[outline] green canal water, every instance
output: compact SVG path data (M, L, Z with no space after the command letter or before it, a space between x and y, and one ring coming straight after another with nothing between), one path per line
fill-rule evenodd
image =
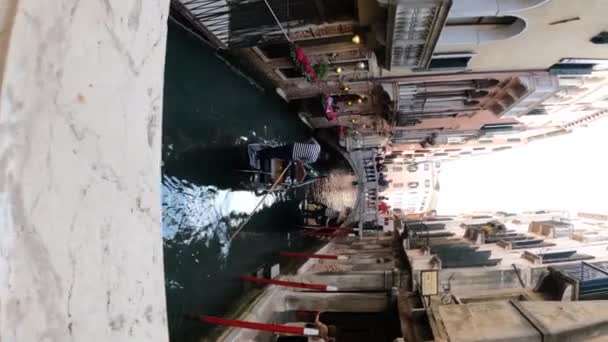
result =
M269 197L241 234L229 244L225 243L229 236L254 208L260 199L251 192L239 190L239 170L244 159L243 147L246 142L260 139L277 142L305 140L311 136L310 130L297 117L284 101L276 96L263 93L236 72L199 41L179 28L169 25L164 98L162 204L166 291L171 341L200 341L209 331L210 327L183 319L183 314L225 315L242 298L243 286L238 277L243 274L250 273L262 264L276 262L280 250L299 251L310 247L311 241L304 241L296 231L296 207L304 193L280 193ZM335 207L353 205L355 192L350 183L348 171L338 169L329 172L328 180L309 189L308 193Z

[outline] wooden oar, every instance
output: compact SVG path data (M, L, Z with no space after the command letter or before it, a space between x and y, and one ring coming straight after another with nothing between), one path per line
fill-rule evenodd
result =
M291 161L288 165L277 179L269 190L262 198L258 204L255 207L252 212L248 217L237 229L227 242L228 243L230 243L240 232L250 220L251 219L253 215L259 207L265 200L268 195L273 191L275 187L279 184L283 177L290 168L292 165Z

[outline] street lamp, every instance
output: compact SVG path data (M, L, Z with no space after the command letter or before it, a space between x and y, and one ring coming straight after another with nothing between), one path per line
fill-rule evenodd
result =
M354 44L360 44L361 42L361 37L358 35L354 35L351 40Z
M341 67L337 67L335 70L335 72L339 74L343 72L343 68Z
M362 62L358 62L356 65L357 69L362 70L366 69L366 63L365 63L361 61Z

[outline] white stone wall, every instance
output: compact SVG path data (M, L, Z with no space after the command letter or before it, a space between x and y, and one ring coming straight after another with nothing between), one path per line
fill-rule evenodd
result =
M53 0L5 0L0 7L1 43L9 47L0 56L0 71L4 70L0 91L0 341L167 341L162 245L160 230L160 168L162 96L168 0Z

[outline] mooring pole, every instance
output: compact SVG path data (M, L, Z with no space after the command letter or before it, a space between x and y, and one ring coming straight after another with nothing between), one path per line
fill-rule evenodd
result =
M302 228L314 231L323 230L331 230L348 231L352 231L355 229L351 227L330 226L318 226L320 227L313 226L309 226L303 225L305 226L299 226Z
M344 260L348 260L349 258L348 256L344 255L340 255L318 254L304 253L290 252L281 252L279 253L281 256L297 258L316 259L323 259Z
M347 232L335 232L337 231L329 232L325 232L309 231L305 231L303 234L307 236L327 237L346 237L350 234Z
M241 276L241 280L245 281L264 284L268 284L287 287L309 289L313 290L326 291L336 291L339 289L335 286L320 284L315 284L298 282L281 280L264 278L260 278L251 276Z
M273 332L278 333L308 336L319 336L319 330L314 328L310 328L293 326L273 324L261 323L238 320L228 319L218 317L202 315L198 317L200 321L209 324L226 326L249 329Z

